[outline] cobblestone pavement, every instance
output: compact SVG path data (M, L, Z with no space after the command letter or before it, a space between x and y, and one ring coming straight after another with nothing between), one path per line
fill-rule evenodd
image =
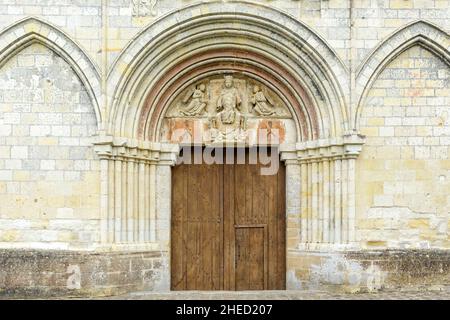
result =
M254 292L193 292L189 291L160 293L142 292L133 293L126 295L107 298L110 299L142 300L216 300L285 300L450 300L450 288L442 291L394 291L374 293L356 293L352 294L346 293L335 293L316 291L276 291Z

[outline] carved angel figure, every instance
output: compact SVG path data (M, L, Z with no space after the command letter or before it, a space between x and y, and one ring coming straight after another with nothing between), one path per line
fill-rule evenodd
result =
M196 116L200 115L204 112L207 105L208 101L205 97L206 86L204 84L200 84L193 90L189 90L185 97L184 96L183 103L188 105L180 110L180 114L187 116Z
M253 104L253 110L259 115L264 116L268 116L276 114L276 110L275 109L274 104L270 97L265 95L262 91L260 87L256 84L253 88L253 95L251 99L251 103Z

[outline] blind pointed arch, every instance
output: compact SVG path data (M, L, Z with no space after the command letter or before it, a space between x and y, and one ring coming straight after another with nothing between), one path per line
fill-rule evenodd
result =
M97 67L80 46L65 33L58 28L46 22L34 17L30 17L19 21L8 27L0 32L0 67L12 57L25 48L35 43L43 45L56 53L68 63L80 79L88 93L94 108L98 127L102 126L102 114L100 110L99 100L101 96L101 84L100 75Z
M359 122L363 107L368 94L374 82L389 63L406 50L414 46L419 45L434 53L437 56L450 65L450 36L448 32L444 31L430 22L422 20L417 20L399 29L384 40L375 48L361 64L357 70L357 79L356 94L359 98L356 115L356 127L359 128Z

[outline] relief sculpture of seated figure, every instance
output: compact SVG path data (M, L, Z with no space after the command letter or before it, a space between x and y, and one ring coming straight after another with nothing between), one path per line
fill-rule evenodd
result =
M225 81L224 86L220 94L217 104L217 108L219 120L224 124L231 124L235 123L236 118L237 114L240 114L239 109L240 111L241 99L239 93L237 89L234 85L234 81L232 76L225 76Z
M221 92L217 102L217 114L213 120L213 126L220 131L221 138L227 140L237 140L240 129L243 129L245 119L240 111L242 100L239 91L235 86L233 76L227 75Z

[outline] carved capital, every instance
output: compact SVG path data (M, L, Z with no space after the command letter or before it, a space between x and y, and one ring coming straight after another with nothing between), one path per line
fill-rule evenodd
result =
M94 151L96 152L100 159L109 159L112 155L112 144L113 138L110 136L96 136L93 143L94 147Z
M364 143L364 136L355 133L345 135L339 138L323 139L311 141L296 144L297 156L302 161L307 161L318 160L326 158L339 159L344 159L357 158L361 151Z
M286 165L295 164L299 164L299 160L296 151L282 151L280 152L281 156L281 161L284 161Z
M356 133L352 133L344 136L344 142L345 154L347 157L356 158L358 157L362 150L362 147L365 142L365 136Z
M141 163L148 163L162 165L174 165L179 151L178 145L168 144L153 143L145 141L134 140L120 137L104 136L99 136L95 138L93 143L95 152L96 152L100 159L129 161Z

